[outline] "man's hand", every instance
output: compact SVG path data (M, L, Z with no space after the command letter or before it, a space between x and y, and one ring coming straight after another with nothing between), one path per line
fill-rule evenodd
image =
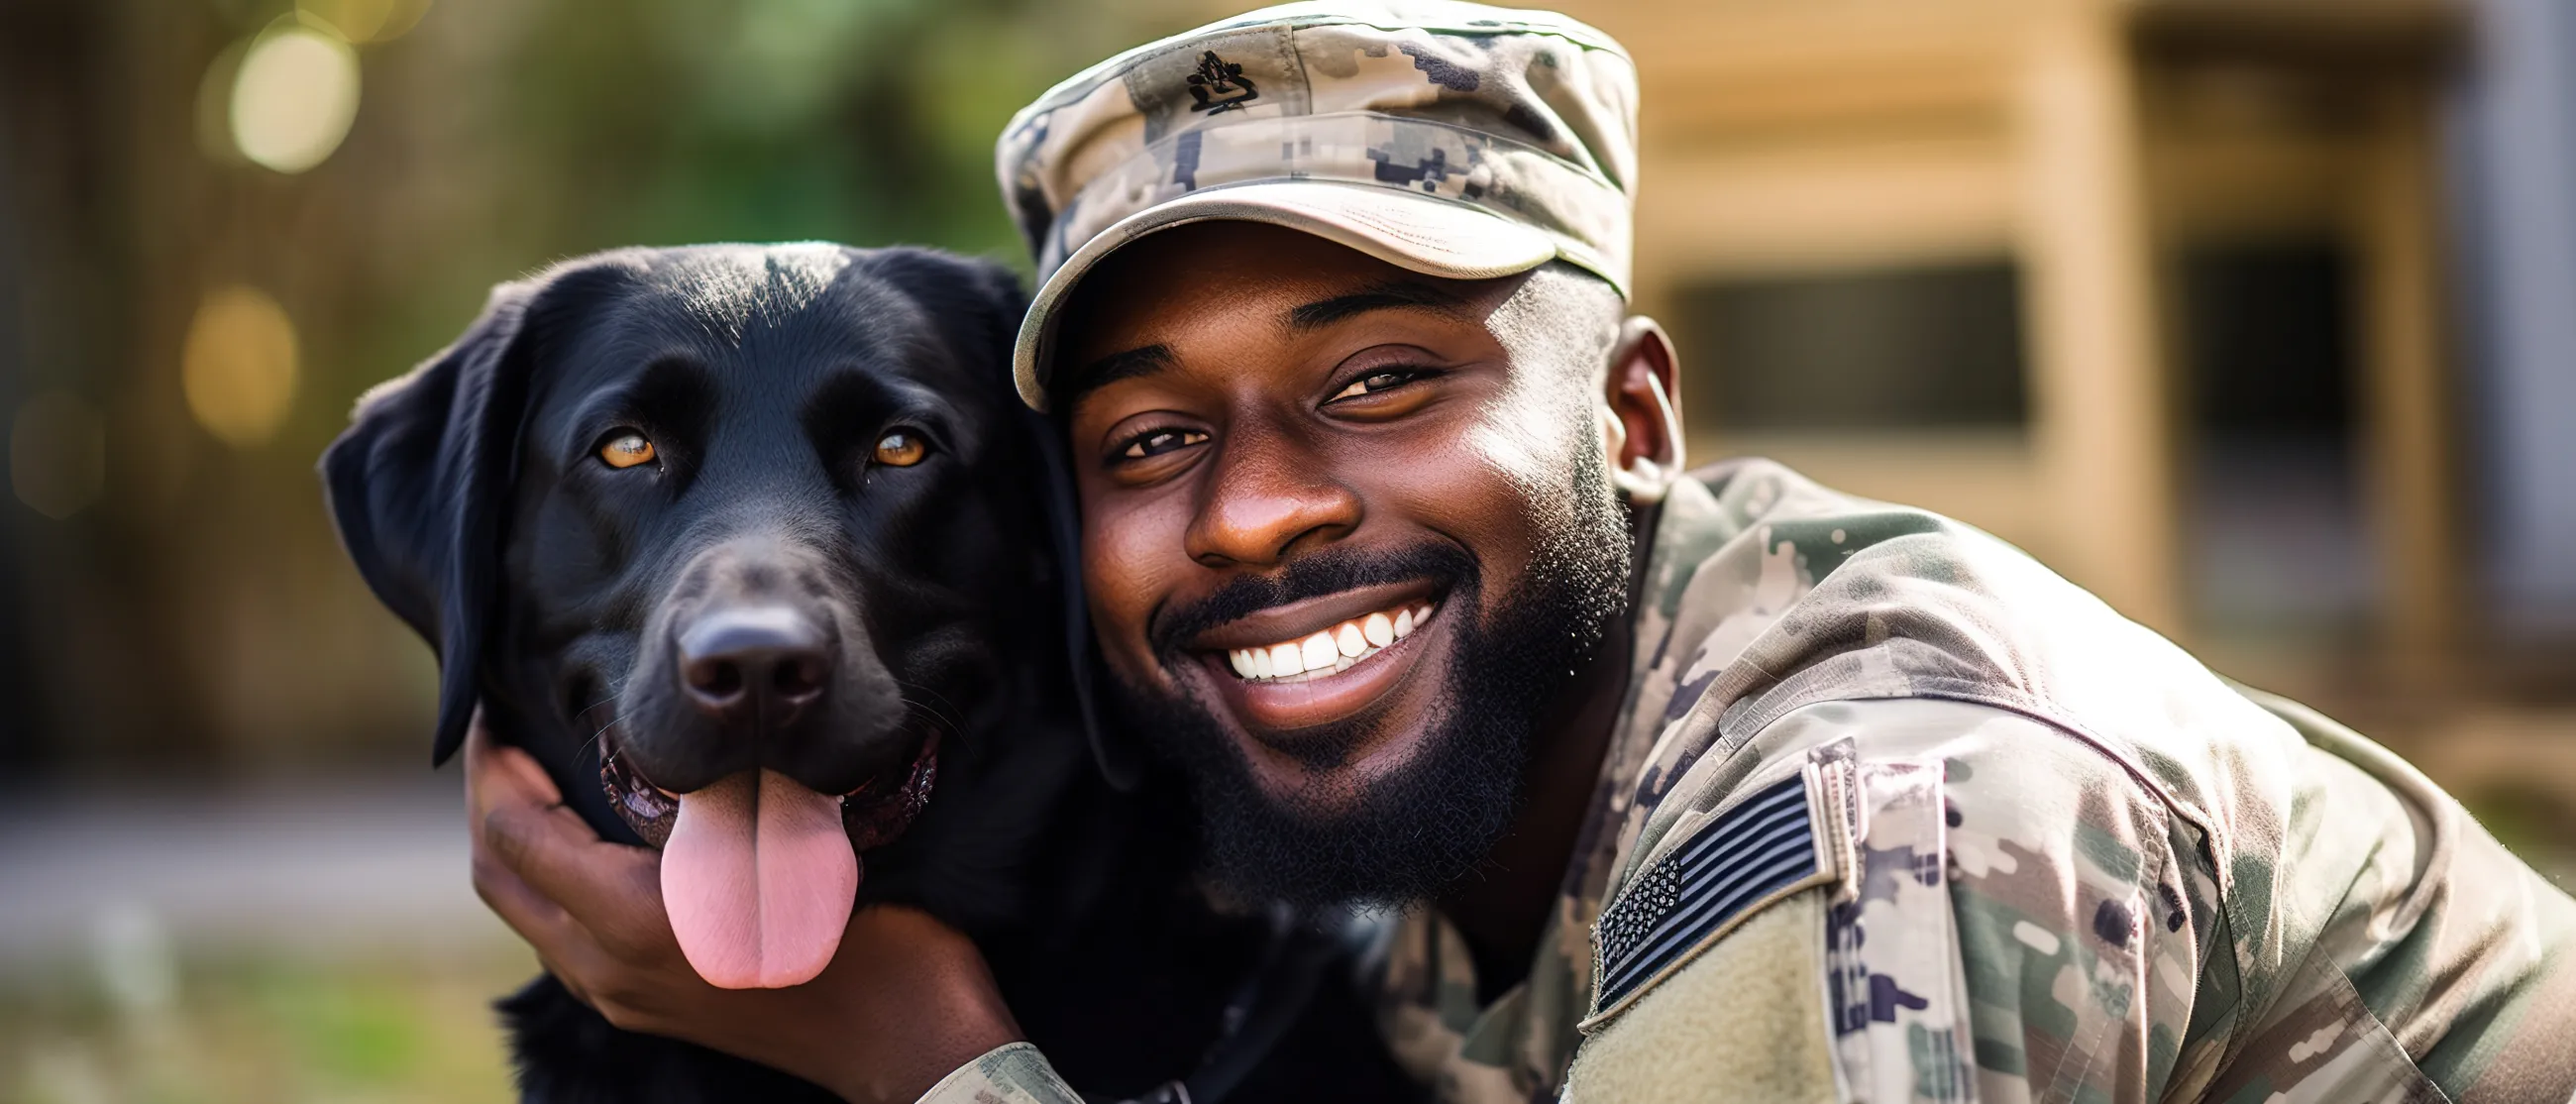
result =
M477 717L466 746L467 797L474 887L485 902L533 946L548 972L622 1029L683 1039L793 1073L860 1104L914 1100L955 1068L1020 1035L977 949L965 937L918 910L875 905L855 911L834 960L815 981L782 990L725 990L706 984L685 961L665 915L659 886L659 853L602 840L570 807L536 761L522 751L494 743Z

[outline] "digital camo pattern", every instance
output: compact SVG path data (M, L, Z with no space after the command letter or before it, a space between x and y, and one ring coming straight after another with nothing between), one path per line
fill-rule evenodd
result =
M1635 176L1635 72L1623 50L1603 33L1559 15L1437 0L1379 0L1359 3L1299 3L1254 11L1129 51L1070 78L1015 116L997 144L999 182L1044 279L1078 248L1129 215L1194 191L1266 180L1331 181L1442 198L1487 210L1551 234L1565 257L1624 288L1629 274L1630 202Z
M1442 0L1295 3L1252 12L1129 51L1067 80L1015 116L996 145L997 172L1008 205L1028 244L1041 277L1014 350L1014 377L1025 403L1044 411L1056 314L1088 269L1126 243L1169 226L1209 219L1265 221L1316 233L1414 270L1460 279L1499 278L1559 259L1586 269L1623 291L1628 287L1635 166L1636 72L1620 46L1597 30L1558 15Z

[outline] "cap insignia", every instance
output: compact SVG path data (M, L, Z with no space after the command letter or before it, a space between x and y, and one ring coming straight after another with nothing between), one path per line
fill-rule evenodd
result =
M1238 108L1259 96L1254 81L1244 76L1242 64L1226 62L1211 50L1203 53L1196 71L1186 78L1188 90L1195 103L1191 110L1211 115Z

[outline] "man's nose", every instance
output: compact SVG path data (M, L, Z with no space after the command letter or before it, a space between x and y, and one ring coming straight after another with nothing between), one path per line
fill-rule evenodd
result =
M683 695L700 711L722 724L776 727L787 724L820 702L830 681L832 658L826 635L810 617L788 606L764 605L723 607L707 612L681 631L676 642Z
M1266 565L1278 562L1302 546L1334 541L1357 527L1364 513L1359 496L1338 480L1309 451L1273 445L1262 447L1237 440L1220 451L1213 474L1186 535L1186 551L1196 561L1211 568L1241 564Z

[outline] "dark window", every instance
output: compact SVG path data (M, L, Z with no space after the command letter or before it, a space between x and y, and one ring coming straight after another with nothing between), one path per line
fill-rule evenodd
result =
M2349 286L2354 269L2347 252L2332 241L2294 241L2208 244L2184 250L2178 259L2179 355L2188 378L2187 547L2195 603L2203 625L2226 633L2339 633L2355 624L2375 599L2378 576L2354 453L2356 362Z
M2278 437L2295 435L2346 436L2352 421L2351 353L2346 283L2350 265L2342 250L2331 242L2285 242L2201 247L2185 252L2182 268L2184 330L2196 428L2206 434Z
M1792 278L1722 279L1685 286L1677 297L1676 339L1689 373L1683 386L1686 424L1748 430L1854 430L1939 427L2019 427L2027 416L2019 274L2012 262L2000 260Z

